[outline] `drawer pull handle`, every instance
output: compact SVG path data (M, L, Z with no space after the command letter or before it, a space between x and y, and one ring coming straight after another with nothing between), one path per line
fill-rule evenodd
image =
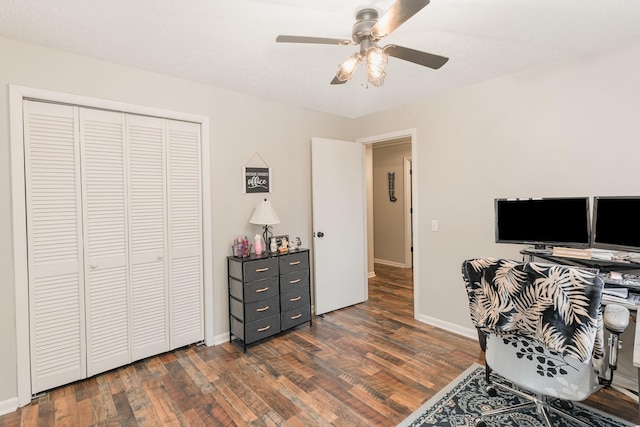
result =
M302 313L298 314L294 316L293 316L289 319L293 320L297 319L301 317L302 317Z
M291 298L290 301L290 302L294 302L300 300L301 298L301 296L299 296L295 298Z
M269 329L270 329L270 325L268 325L262 328L260 328L256 331L261 332L265 331Z
M269 267L266 267L264 268L257 269L254 271L259 272L264 272L269 270Z
M264 288L258 289L254 292L259 293L264 292L268 290L269 288L270 287L266 287Z
M270 306L266 306L266 307L256 309L256 312L262 312L267 310L271 307Z
M292 280L291 279L290 284L295 284L300 282L302 280L300 279L294 279L296 280Z
M290 262L289 265L296 265L300 264L300 261L296 261L294 262Z

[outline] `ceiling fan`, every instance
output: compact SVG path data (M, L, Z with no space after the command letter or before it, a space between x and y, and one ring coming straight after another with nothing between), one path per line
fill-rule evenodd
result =
M367 65L368 81L375 86L382 86L386 74L385 70L388 60L388 55L434 69L441 68L449 59L441 56L391 44L381 47L377 43L422 9L429 4L430 0L397 0L380 19L377 10L370 8L363 9L357 12L351 40L334 38L280 35L276 38L276 42L287 43L331 44L344 45L359 45L359 51L352 55L338 67L338 71L330 84L343 84L350 80L355 70L361 61L365 60Z

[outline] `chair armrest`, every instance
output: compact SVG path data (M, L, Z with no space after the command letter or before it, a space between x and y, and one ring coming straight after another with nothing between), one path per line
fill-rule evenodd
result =
M629 323L629 319L630 315L629 311L626 307L616 304L607 304L605 308L603 317L604 325L609 332L619 334L623 332L627 327Z

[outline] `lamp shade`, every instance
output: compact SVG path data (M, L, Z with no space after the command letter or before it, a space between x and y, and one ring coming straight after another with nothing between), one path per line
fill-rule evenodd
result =
M263 201L259 202L249 222L253 224L266 225L279 224L280 220L278 216L272 206L270 201L264 199Z

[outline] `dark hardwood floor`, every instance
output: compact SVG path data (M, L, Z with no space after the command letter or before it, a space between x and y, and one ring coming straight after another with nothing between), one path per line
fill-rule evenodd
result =
M155 426L159 425L194 426L325 426L394 426L475 362L482 363L482 355L477 342L413 320L412 271L376 265L377 277L370 280L368 302L314 318L313 326L303 325L290 332L249 347L245 355L239 345L227 343L213 347L194 346L147 359L95 377L53 390L17 411L0 417L0 426ZM591 397L586 403L635 423L640 423L637 405L621 393L611 390L604 390Z

